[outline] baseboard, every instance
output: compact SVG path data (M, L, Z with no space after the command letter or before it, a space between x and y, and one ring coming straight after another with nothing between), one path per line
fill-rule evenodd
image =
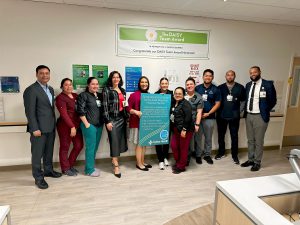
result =
M8 171L24 169L29 169L31 168L31 164L25 164L23 165L17 165L5 166L1 166L0 165L1 171ZM135 157L134 155L132 156L126 156L120 157L120 160L124 162L131 161L135 161ZM111 158L104 158L100 159L96 159L96 163L100 164L105 163L109 163L111 162ZM279 145L275 145L273 146L264 146L264 151L267 151L279 149L280 147ZM148 154L150 155L145 155L145 158L148 159L156 160L157 158L156 154ZM76 162L76 166L80 166L84 165L85 160L79 160ZM54 162L53 164L55 168L60 168L60 166L59 162ZM239 152L246 152L248 151L247 148L239 148ZM216 149L214 150L212 150L212 155L218 154ZM230 149L226 149L226 154L230 154L231 152L231 150ZM172 153L168 153L170 154L171 157L172 155Z

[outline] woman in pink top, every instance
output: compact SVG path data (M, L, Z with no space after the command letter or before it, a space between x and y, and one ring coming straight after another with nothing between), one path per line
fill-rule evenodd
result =
M130 131L129 136L129 141L134 143L136 146L135 150L136 154L136 168L141 170L144 171L148 171L148 169L153 167L149 164L145 164L144 159L145 151L145 147L143 147L138 144L139 138L138 134L139 132L139 127L140 117L142 116L142 112L140 111L141 93L148 93L149 87L149 80L147 77L143 76L139 79L138 86L138 90L131 94L129 98L128 103L127 111L130 113L129 124Z

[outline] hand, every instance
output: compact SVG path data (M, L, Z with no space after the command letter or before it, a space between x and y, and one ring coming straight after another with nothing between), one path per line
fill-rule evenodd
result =
M199 126L196 126L195 124L195 133L199 131Z
M211 114L209 113L203 113L202 118L205 118L209 116Z
M110 131L112 131L113 125L111 122L107 124L106 123L106 128Z
M73 137L77 136L76 135L76 129L77 128L73 127L72 126L70 136Z
M33 132L33 136L38 137L42 136L41 135L41 131L39 130L37 130Z
M90 123L86 123L85 126L86 130L87 129L90 127Z
M186 137L186 131L182 130L181 133L181 137L184 138Z
M136 109L135 114L136 115L140 118L142 116L142 112L141 111L137 111Z

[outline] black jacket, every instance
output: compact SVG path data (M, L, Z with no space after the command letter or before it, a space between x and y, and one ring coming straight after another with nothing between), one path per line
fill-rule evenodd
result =
M97 97L93 94L87 91L80 93L77 100L77 111L80 117L81 116L86 116L87 121L95 126L101 126L103 123L103 109L102 98L102 94L101 94L97 92ZM98 106L97 104L97 100L99 104Z
M177 106L173 105L172 110L173 108L172 113L174 116L174 125L178 130L180 133L184 128L188 131L192 131L194 130L194 126L192 118L192 107L190 103L185 99L183 99L183 100L179 102Z
M120 113L119 108L119 96L117 92L111 87L105 87L103 90L103 109L104 115L103 113L105 124L109 123L114 119L118 117ZM120 90L124 97L124 98L126 102L126 94L125 89L124 89L120 87ZM124 112L126 111L125 109Z

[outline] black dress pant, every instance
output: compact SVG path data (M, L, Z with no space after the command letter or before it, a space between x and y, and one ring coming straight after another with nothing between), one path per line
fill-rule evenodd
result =
M53 152L55 136L55 132L52 132L48 133L44 133L39 137L35 137L32 133L30 139L31 143L32 163L32 174L35 180L40 180L44 178L44 173L49 173L53 171ZM41 160L43 160L43 166L44 172L42 170L41 164Z
M228 120L220 118L217 118L218 136L218 141L219 147L218 154L223 155L225 154L225 135L227 130L228 124L231 138L231 151L232 157L237 157L238 155L238 138L239 124L240 120L239 118L235 119L232 119Z

